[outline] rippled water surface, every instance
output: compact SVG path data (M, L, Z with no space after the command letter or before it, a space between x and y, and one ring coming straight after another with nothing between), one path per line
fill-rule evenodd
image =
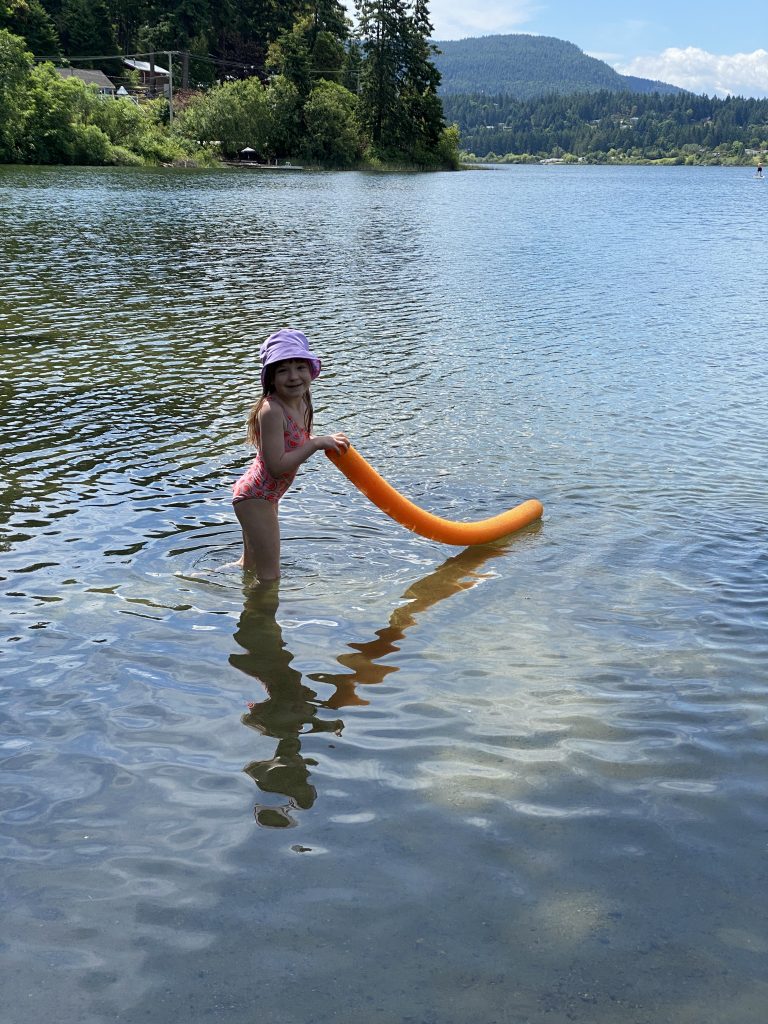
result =
M766 906L768 838L766 375L768 307L761 229L768 211L768 187L743 169L511 167L471 173L405 176L117 169L0 168L0 378L3 434L0 850L5 887L3 1024L198 1024L406 1024L763 1024L768 1003ZM320 455L305 466L281 506L284 576L278 591L251 588L230 565L240 551L228 488L249 461L242 424L256 387L258 342L285 322L305 329L325 363L313 392L319 430L343 429L384 476L420 504L450 519L483 518L534 495L545 503L544 522L494 546L456 551L412 536L376 510Z

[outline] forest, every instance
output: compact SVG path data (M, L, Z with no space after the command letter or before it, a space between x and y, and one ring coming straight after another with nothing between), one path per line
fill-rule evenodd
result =
M257 162L291 161L316 166L455 168L465 159L521 161L547 159L599 162L751 163L768 150L768 100L697 96L662 84L622 76L570 43L548 37L498 36L435 45L427 0L356 0L354 27L341 0L0 0L0 162L113 164L168 163L210 164L235 159L247 148ZM105 99L96 88L56 68L94 69L128 94L124 99ZM137 67L139 62L171 72L161 89Z
M575 44L553 37L518 34L508 34L439 42L436 63L441 75L440 95L481 93L510 95L520 99L530 99L554 93L567 93L602 90L671 93L679 91L675 86L646 79L622 75L605 62L586 54Z
M768 150L768 100L733 97L722 99L682 92L667 95L603 90L522 100L506 95L451 95L442 97L447 120L459 123L462 148L481 158L533 159L558 158L596 162L619 160L642 162L662 160L678 163L753 163Z
M296 159L319 165L344 167L402 165L426 168L458 166L458 132L446 127L437 90L440 78L433 62L432 27L426 0L355 0L355 31L340 0L0 0L0 162L75 163L213 162L221 158L235 158L247 147L260 162ZM75 76L63 77L55 68L96 69L129 96L109 99ZM141 69L127 67L124 57L169 72L163 91L147 84Z

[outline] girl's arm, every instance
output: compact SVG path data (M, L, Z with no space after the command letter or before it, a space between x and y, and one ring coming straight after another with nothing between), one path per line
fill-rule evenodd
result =
M308 441L296 448L286 451L284 441L284 415L281 406L266 401L259 414L260 440L260 449L264 463L269 473L275 478L295 472L299 466L320 450L331 450L342 454L349 446L349 439L342 433L311 437Z

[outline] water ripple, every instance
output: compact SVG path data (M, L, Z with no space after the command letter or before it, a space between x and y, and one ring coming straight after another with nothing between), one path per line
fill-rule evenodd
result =
M460 175L252 174L162 169L0 168L0 411L5 439L0 506L4 627L0 642L0 848L9 889L10 1005L24 1008L17 1023L119 1020L344 1021L369 1015L453 1024L518 1016L533 1021L692 1020L758 1024L766 1001L756 951L763 951L767 632L765 306L762 267L740 232L763 215L734 168L519 168ZM310 460L281 506L285 575L275 599L243 586L228 488L250 459L242 424L257 389L257 344L279 323L305 327L325 362L314 392L318 429L344 429L382 474L418 503L454 519L482 518L534 494L546 502L544 523L502 544L455 553L403 531L372 506L323 459ZM291 1005L269 978L291 978Z

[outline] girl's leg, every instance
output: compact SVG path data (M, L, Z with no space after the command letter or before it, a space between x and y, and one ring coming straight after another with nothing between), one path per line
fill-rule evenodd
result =
M277 503L271 502L264 499L253 498L235 502L234 510L242 529L244 546L243 555L239 563L244 568L255 572L260 580L272 580L280 578L280 540Z

